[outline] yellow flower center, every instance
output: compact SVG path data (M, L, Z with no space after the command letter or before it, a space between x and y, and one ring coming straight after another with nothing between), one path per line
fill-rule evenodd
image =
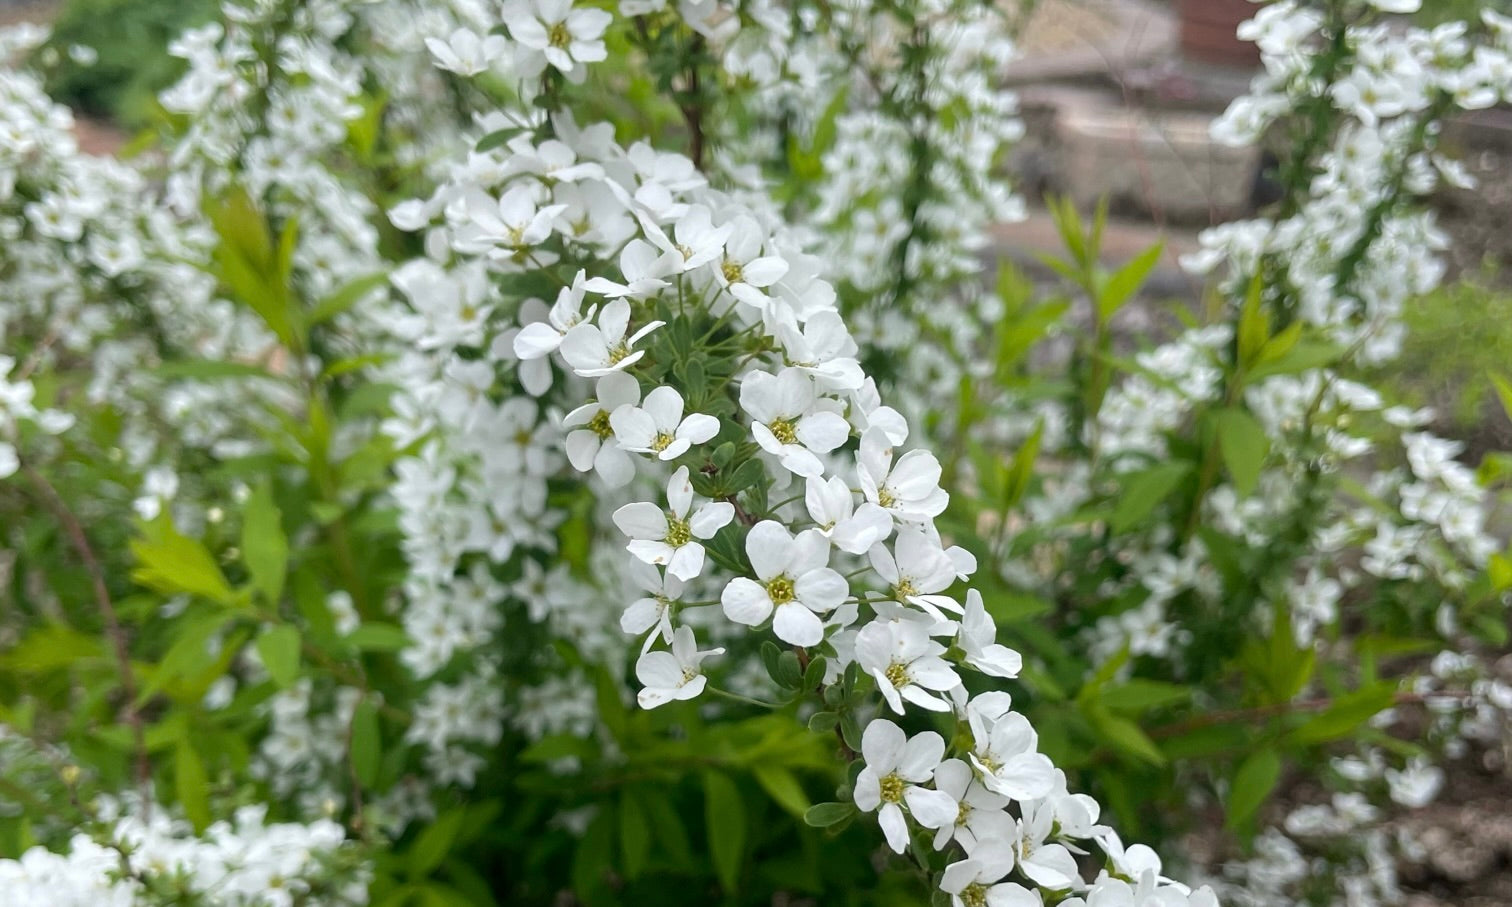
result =
M897 498L894 492L889 488L883 487L878 490L878 502L881 507L886 508L894 507L897 503Z
M690 259L694 256L694 251L691 247L684 244L676 244L675 248L682 256L685 261Z
M661 432L656 435L651 444L651 449L657 452L661 452L671 445L675 439L673 435L665 432Z
M910 579L905 577L900 579L900 581L895 588L895 593L898 599L903 600L915 595L919 594L917 588Z
M622 341L609 348L608 355L608 360L611 365L619 363L629 355L631 351L627 343Z
M611 425L609 413L605 410L601 410L591 418L587 425L588 429L592 431L601 439L607 439L613 436L613 430Z
M566 48L572 42L572 36L565 23L555 23L548 30L548 42L552 47L561 48Z
M664 539L665 543L674 548L679 548L689 543L692 539L692 534L688 521L680 519L669 513L667 517L667 531Z
M780 443L786 445L798 443L794 421L786 419L775 419L768 425L769 429Z
M889 665L885 672L886 679L896 688L900 689L909 684L910 678L906 664L894 662Z
M966 907L987 907L988 901L987 887L980 883L972 883L964 888L960 893L959 897Z
M774 606L784 605L795 600L795 590L794 581L786 575L781 575L767 582L765 586L766 591Z
M733 284L740 282L743 278L743 269L740 263L725 258L721 268L722 274L727 283Z
M889 803L898 803L902 801L905 787L905 782L895 771L881 779L880 784L882 801Z

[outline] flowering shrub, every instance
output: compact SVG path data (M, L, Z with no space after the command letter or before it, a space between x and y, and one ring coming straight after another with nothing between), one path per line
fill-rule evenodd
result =
M172 45L187 71L160 99L166 114L158 149L124 163L79 155L61 111L20 71L3 79L7 296L0 459L9 555L0 646L0 877L25 896L131 903L240 904L757 903L804 894L824 903L1216 905L1213 886L1181 884L1139 836L1171 840L1217 803L1250 858L1209 872L1237 903L1311 898L1335 882L1362 900L1394 897L1370 794L1417 806L1442 783L1432 755L1493 733L1511 698L1476 655L1506 641L1501 606L1512 572L1487 529L1487 493L1506 461L1473 472L1411 412L1351 377L1398 349L1402 303L1438 283L1433 223L1412 202L1456 169L1433 146L1446 112L1500 101L1512 32L1502 19L1409 32L1371 23L1409 3L1275 3L1246 25L1268 68L1217 128L1234 142L1281 134L1283 200L1272 216L1209 230L1191 268L1215 273L1222 314L1130 359L1116 353L1110 323L1157 261L1158 249L1109 274L1099 263L1101 223L1056 206L1069 257L1057 266L1093 313L1057 380L1026 365L1068 309L1004 276L990 289L972 277L987 225L1019 209L993 169L1018 127L992 73L1011 54L1010 21L977 4L636 3L265 2L237 6ZM1262 808L1290 765L1340 788L1256 836ZM1436 715L1422 744L1389 735L1393 710L1423 703ZM1310 877L1298 848L1343 837L1354 847ZM1391 659L1437 651L1419 679Z

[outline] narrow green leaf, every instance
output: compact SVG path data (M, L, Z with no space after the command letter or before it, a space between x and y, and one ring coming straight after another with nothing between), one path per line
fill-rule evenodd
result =
M1144 521L1192 472L1192 466L1183 460L1159 464L1143 471L1123 476L1119 499L1109 520L1110 527L1116 532L1122 532Z
M345 637L345 641L361 651L370 652L391 652L398 651L408 646L410 641L402 628L392 624L380 622L368 622L362 624Z
M622 867L627 878L633 880L640 876L645 867L651 851L651 837L648 819L635 788L631 787L622 792L619 803L619 826Z
M446 858L462 826L465 815L464 807L456 807L440 814L437 819L420 833L407 855L407 872L412 879L420 879L430 874Z
M776 802L795 817L803 819L811 805L808 797L792 772L782 768L765 764L754 767L753 773L763 788Z
M364 698L358 705L353 713L349 757L358 783L365 787L372 787L377 785L381 763L382 746L378 707L371 698Z
M1230 789L1225 826L1232 830L1237 829L1245 825L1253 818L1279 781L1282 767L1280 757L1274 749L1266 748L1252 754L1238 767Z
M389 277L386 273L380 272L358 277L348 282L318 302L308 313L305 320L308 325L313 326L321 324L346 311L377 288L384 285Z
M1241 497L1249 496L1255 490L1266 458L1270 450L1270 440L1257 420L1246 411L1235 408L1213 410L1210 415L1225 465Z
M1164 243L1157 243L1141 253L1107 278L1097 298L1097 306L1100 317L1105 323L1124 305L1129 301L1146 281L1164 253Z
M745 808L738 787L727 775L714 771L705 771L703 775L705 798L705 814L709 848L716 874L723 889L729 894L738 891L747 834Z
M299 670L301 637L298 629L289 623L269 628L256 639L255 646L271 678L281 688L287 688L297 679Z
M180 804L196 831L202 831L212 822L208 797L209 793L208 780L202 760L192 745L187 734L179 740L175 753L174 768L175 790Z
M255 587L270 605L278 605L284 587L289 551L288 542L281 523L281 513L274 502L270 484L262 483L248 498L244 506L242 541L242 555Z

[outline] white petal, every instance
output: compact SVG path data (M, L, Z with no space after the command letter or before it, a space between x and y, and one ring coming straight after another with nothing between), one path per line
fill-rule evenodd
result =
M823 623L814 612L797 602L790 602L777 608L772 629L779 639L796 646L813 646L823 641Z
M721 596L721 603L725 616L734 622L749 626L758 626L771 614L773 607L770 598L763 587L754 581L744 577L739 577L732 580L725 588Z
M655 505L648 502L635 502L625 505L616 510L612 517L615 524L624 534L633 539L652 539L659 540L665 537L667 530L667 521L665 513Z
M693 515L689 523L690 532L698 539L708 539L734 519L735 507L727 501L711 501L701 506Z

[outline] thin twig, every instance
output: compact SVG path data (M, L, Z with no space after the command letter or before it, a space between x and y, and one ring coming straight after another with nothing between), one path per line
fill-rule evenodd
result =
M40 473L28 465L23 464L23 470L39 490L70 540L90 577L94 596L114 649L123 692L126 698L125 717L134 737L136 775L141 790L143 817L144 821L150 818L151 800L150 792L151 770L142 718L138 710L136 687L130 663L128 642L109 593L104 571L89 542L83 526L53 485Z

